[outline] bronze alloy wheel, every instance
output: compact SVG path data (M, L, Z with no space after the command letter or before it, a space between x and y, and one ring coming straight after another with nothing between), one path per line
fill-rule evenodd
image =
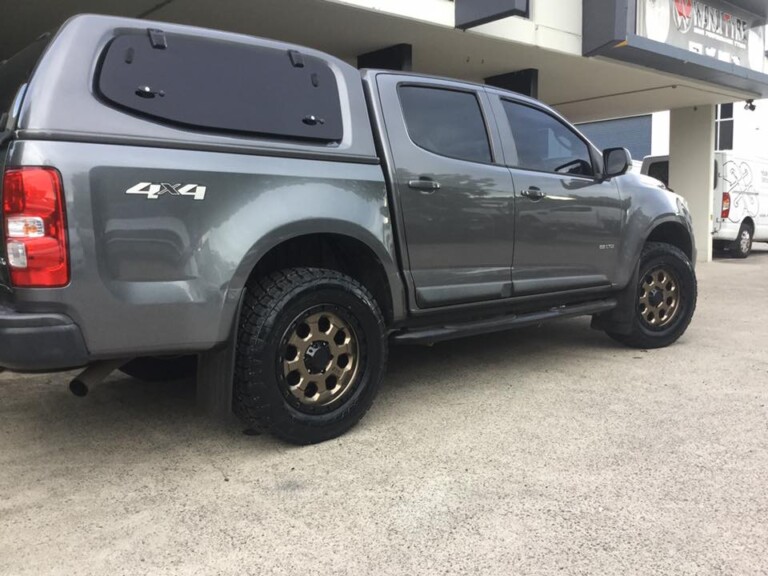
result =
M360 359L358 349L358 340L354 329L336 313L329 311L314 312L310 310L298 316L291 324L283 339L280 351L282 366L283 383L289 399L299 409L305 408L314 411L336 405L354 389L359 371Z
M638 308L642 320L649 328L658 329L665 328L674 320L680 307L680 295L679 284L674 274L667 267L657 267L643 277L641 287Z

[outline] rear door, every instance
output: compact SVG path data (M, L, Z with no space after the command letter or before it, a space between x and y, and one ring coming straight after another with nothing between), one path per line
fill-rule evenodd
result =
M493 118L484 88L445 81L390 74L379 74L377 81L392 166L393 187L401 234L406 250L403 254L404 266L414 289L417 305L421 308L498 299L510 296L510 266L513 254L514 226L514 194L511 174L502 161L498 141L488 120Z
M528 102L524 102L490 93L497 111L505 154L516 189L516 231L512 278L514 295L522 295L610 285L615 278L624 211L617 185L612 179L604 181L597 177L595 151L578 132L555 115Z
M758 199L759 209L758 217L756 221L755 240L762 241L768 241L768 163L759 161L755 161L756 172L754 176L755 180L755 184L759 194Z

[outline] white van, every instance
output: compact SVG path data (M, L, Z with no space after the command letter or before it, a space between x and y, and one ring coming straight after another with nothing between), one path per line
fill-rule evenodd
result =
M716 152L715 157L713 240L715 250L729 250L735 257L746 258L750 253L753 241L768 242L768 159L760 159L741 156L728 152ZM643 161L641 172L657 179L668 185L669 177L669 156L646 156Z

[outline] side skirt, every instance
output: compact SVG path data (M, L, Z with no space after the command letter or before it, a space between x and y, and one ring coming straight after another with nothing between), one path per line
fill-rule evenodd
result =
M451 339L501 331L540 323L546 321L584 315L600 314L614 309L617 305L617 300L613 298L608 298L595 301L571 305L558 306L546 310L522 314L509 314L504 316L457 323L448 323L427 327L412 329L405 329L392 335L392 342L400 344L428 344Z

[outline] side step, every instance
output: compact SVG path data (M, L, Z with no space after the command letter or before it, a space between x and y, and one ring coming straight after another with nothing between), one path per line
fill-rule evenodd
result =
M601 313L614 309L617 305L616 299L611 298L574 305L554 307L547 310L517 315L511 314L503 316L474 321L415 329L406 329L391 336L394 342L400 344L427 344L457 338L501 331L540 323L546 321L571 317Z

